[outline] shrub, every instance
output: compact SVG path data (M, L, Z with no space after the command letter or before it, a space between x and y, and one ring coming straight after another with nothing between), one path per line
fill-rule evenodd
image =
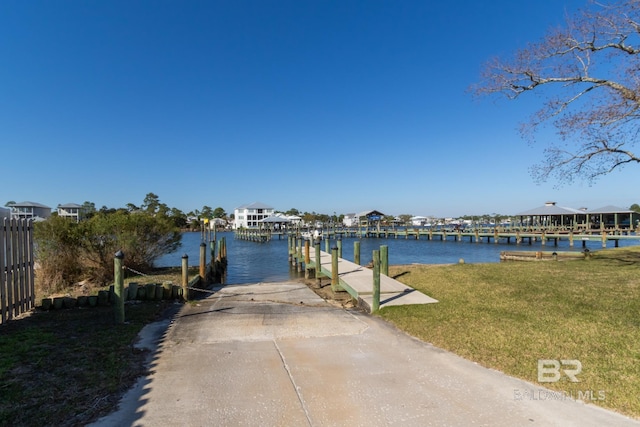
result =
M81 238L77 224L65 218L53 216L46 221L36 222L34 227L35 255L38 266L38 277L39 291L47 295L61 291L68 284L80 280L82 276L82 267L78 261L81 251Z
M158 215L142 212L131 213L119 211L112 213L98 213L88 220L77 223L61 217L52 217L47 220L36 224L34 235L38 265L38 281L43 293L48 294L60 291L67 286L80 280L87 279L100 284L106 284L113 280L113 259L116 252L121 249L125 254L124 265L139 271L146 272L152 268L155 261L162 255L175 251L180 246L181 236L179 231L165 215Z

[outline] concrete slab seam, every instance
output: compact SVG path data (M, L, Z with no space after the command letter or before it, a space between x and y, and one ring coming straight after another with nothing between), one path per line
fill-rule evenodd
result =
M294 379L290 369L282 352L278 345L276 340L272 340L273 343L276 349L283 364L284 369L286 370L287 374L296 394L304 412L309 426L313 425L306 405L304 399L301 394L300 389L297 385Z

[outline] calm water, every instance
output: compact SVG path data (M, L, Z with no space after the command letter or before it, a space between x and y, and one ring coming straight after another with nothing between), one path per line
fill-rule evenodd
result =
M528 244L484 243L457 242L453 241L371 238L360 239L361 251L361 264L368 264L372 258L372 251L383 245L388 245L389 264L446 264L457 263L461 257L467 263L500 262L499 255L502 250L543 250L582 251L581 242L575 242L575 247L570 249L568 241L561 241L556 248L552 241L543 246L539 243ZM228 260L228 271L226 283L233 284L280 281L298 277L297 273L290 271L288 261L287 240L273 240L267 243L259 243L236 240L232 232L218 233L218 238L226 236ZM183 233L181 249L160 259L157 266L180 266L182 254L189 255L189 265L199 264L200 232ZM355 238L345 238L342 244L344 258L353 261L353 250ZM587 242L587 248L591 250L601 249L601 242ZM620 246L640 245L640 240L620 241ZM609 242L607 247L614 247L614 242ZM320 249L325 250L324 240ZM209 253L207 248L207 261L209 261Z

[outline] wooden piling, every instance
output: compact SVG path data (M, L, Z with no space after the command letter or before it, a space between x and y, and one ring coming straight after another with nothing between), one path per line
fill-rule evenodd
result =
M379 256L380 260L380 268L381 274L388 276L389 273L388 270L389 265L388 260L388 246L386 245L381 245L380 248L380 252Z
M189 255L185 254L182 257L182 283L183 297L184 301L188 301L189 299L188 286L188 256Z
M332 263L332 270L331 287L333 292L337 292L339 287L338 263L338 250L337 246L332 248L331 247Z
M124 253L120 250L115 254L114 263L114 286L115 302L114 306L115 320L115 324L123 324L125 320L125 316L124 303L125 299L124 292L123 269L122 270L123 265Z
M309 240L305 240L304 244L305 264L308 265L310 264L310 242Z
M380 306L380 250L373 250L373 291L372 312L378 311Z
M354 241L354 263L358 265L361 265L360 258L360 242L361 241L358 240Z
M206 245L203 241L200 245L200 252L199 254L200 256L199 273L201 280L205 280L206 262Z
M315 255L315 277L317 285L320 286L321 284L321 248L320 241L316 241L314 245Z

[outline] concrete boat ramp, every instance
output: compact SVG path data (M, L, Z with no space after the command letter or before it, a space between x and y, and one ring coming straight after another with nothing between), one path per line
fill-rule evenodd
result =
M357 264L342 258L338 258L338 269L339 285L358 301L361 306L370 311L373 304L373 271L369 268ZM380 274L380 308L396 305L424 304L437 303L438 301L388 276ZM332 276L332 255L324 251L320 251L320 269L325 281ZM315 269L315 263L311 258L307 264L307 268Z
M285 282L227 286L215 289L208 298L183 305L172 319L145 327L141 339L152 351L149 373L123 399L116 412L96 422L95 426L381 426L639 426L639 422L589 404L563 398L543 388L485 368L409 336L376 317L360 311L342 309L326 302L303 283Z

